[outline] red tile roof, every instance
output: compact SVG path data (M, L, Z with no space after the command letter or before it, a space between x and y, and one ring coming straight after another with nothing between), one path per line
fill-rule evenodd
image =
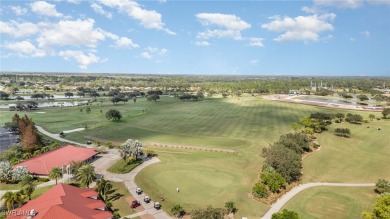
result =
M9 213L7 218L12 219L26 219L28 215L24 212L28 212L33 209L35 210L36 214L33 219L80 219L103 219L112 218L113 216L111 212L97 209L106 207L105 203L101 200L97 200L89 197L98 196L97 192L92 189L84 189L64 184L58 184L39 197L28 202L20 208L15 209ZM91 196L85 197L85 194L91 194ZM14 215L11 214L15 211Z
M94 150L96 149L90 148L78 147L70 145L66 145L68 146L61 147L34 157L13 166L26 166L30 173L34 174L43 175L48 175L50 171L53 167L58 167L60 168L69 164L73 161L85 161L98 153Z

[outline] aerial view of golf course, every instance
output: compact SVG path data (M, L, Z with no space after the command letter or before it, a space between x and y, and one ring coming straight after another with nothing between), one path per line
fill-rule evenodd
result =
M0 0L0 219L212 219L390 219L390 0L201 0Z

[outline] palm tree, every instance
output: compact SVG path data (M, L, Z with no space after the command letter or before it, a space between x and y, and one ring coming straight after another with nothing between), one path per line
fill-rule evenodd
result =
M104 200L107 200L108 194L112 193L111 192L112 187L113 187L110 181L109 180L105 180L103 176L96 186L96 190Z
M22 179L20 183L20 184L22 187L24 194L29 197L29 200L31 200L31 196L34 191L35 191L35 187L36 187L32 176L28 175L24 175Z
M86 164L79 168L79 169L76 175L76 177L81 184L87 186L85 187L89 188L89 184L93 182L93 181L96 177L95 171L93 166L90 164Z
M5 204L8 210L12 210L15 202L15 197L13 192L9 191L8 191L2 196L1 200L4 200L5 202Z
M54 179L56 180L56 184L57 184L57 180L63 177L63 174L60 168L56 167L53 167L50 172L48 177L50 178L48 179Z
M18 207L21 207L23 203L26 196L23 192L24 191L18 191L13 193L14 199L14 201L18 203Z

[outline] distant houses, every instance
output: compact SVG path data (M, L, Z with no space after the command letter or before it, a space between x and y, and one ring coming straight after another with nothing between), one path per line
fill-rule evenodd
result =
M77 162L82 161L87 161L93 160L97 153L95 149L91 148L78 147L71 145L67 145L42 154L24 161L13 166L25 166L31 174L36 175L49 175L49 173L53 167L66 168L73 161Z
M39 197L28 202L21 207L7 212L7 218L12 219L21 219L32 218L36 219L51 218L62 218L103 219L109 219L113 218L113 214L108 210L105 203L97 197L100 195L93 189L84 189L69 185L60 183Z

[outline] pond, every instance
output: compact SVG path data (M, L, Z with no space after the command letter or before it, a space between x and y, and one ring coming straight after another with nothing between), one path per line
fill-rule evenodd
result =
M38 108L47 107L60 107L61 105L65 107L70 107L84 105L88 103L88 101L81 101L69 102L63 101L65 102L39 102L38 104ZM16 104L1 104L0 107L0 109L9 109L9 107L14 106L16 106ZM19 102L22 103L24 102Z
M349 101L345 100L329 99L317 97L313 97L305 96L303 97L299 97L298 99L307 101L311 101L325 103L337 104L341 105L356 106L377 107L382 107L379 105L372 104L357 102Z
M79 96L66 97L63 95L53 95L53 98L56 99L68 99L79 98ZM35 100L35 98L31 98L31 95L27 96L23 95L18 95L24 98L24 100L31 100L31 99ZM19 96L17 95L14 96L10 98L12 99L16 99L16 96Z

